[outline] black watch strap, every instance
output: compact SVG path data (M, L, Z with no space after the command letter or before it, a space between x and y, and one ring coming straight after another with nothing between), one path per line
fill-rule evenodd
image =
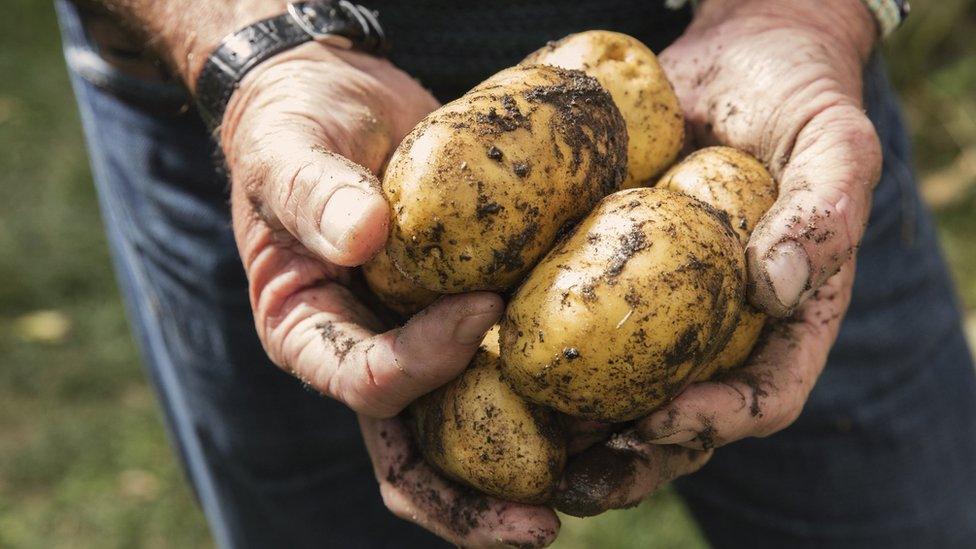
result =
M346 49L354 48L377 56L385 53L387 45L376 13L346 0L311 0L290 3L286 13L250 25L225 38L207 60L197 80L195 98L199 113L211 131L219 126L230 98L246 74L257 65L273 56L309 41L315 41Z

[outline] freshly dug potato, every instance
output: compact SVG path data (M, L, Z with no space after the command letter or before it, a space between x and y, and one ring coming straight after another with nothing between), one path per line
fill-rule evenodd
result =
M363 274L368 286L384 305L403 316L410 316L429 305L438 298L440 294L421 287L405 277L395 267L384 249L372 259L362 266Z
M759 338L765 325L767 315L754 309L751 305L745 303L742 308L734 331L728 342L713 359L709 360L694 377L694 381L707 381L719 374L733 369L741 365L746 361Z
M709 147L695 152L670 169L659 181L658 186L681 192L707 203L727 215L741 242L745 246L754 228L777 198L777 187L772 177L760 162L747 153L730 147ZM767 316L746 304L743 308L735 330L727 345L696 375L696 381L706 380L721 372L737 367L747 359L762 331Z
M601 197L618 189L625 173L627 141L623 118L607 92L594 79L581 72L545 66L518 66L500 72L458 99L430 114L409 134L391 157L382 185L392 209L391 232L387 251L398 270L422 287L445 294L477 290L505 291L519 281L552 245L563 227L587 214Z
M658 181L657 186L673 190L694 197L725 213L743 245L747 244L752 231L777 198L776 182L762 164L750 154L731 147L713 146L696 151L668 170Z
M628 188L644 185L659 175L676 160L684 140L684 118L676 95L653 52L638 40L625 34L609 31L595 30L570 35L529 55L522 63L545 64L580 70L595 78L609 91L624 118L629 136L627 176L622 186Z
M484 492L504 499L528 503L541 503L548 500L566 462L566 440L557 416L553 411L526 401L512 391L501 377L498 350L498 327L487 334L483 344L468 368L459 378L416 401L411 407L418 443L427 461L449 477Z
M611 194L538 264L510 301L501 326L500 342L504 376L516 391L527 398L573 416L615 422L630 420L646 414L674 397L729 339L743 303L745 260L742 247L726 220L715 209L693 198L664 189L638 188Z

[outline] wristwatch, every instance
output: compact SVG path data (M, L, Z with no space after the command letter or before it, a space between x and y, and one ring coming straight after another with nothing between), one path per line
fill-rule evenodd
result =
M314 41L344 49L355 49L375 55L384 55L387 50L387 42L376 12L345 0L309 0L289 3L285 13L250 25L226 37L207 60L197 80L195 101L200 115L210 130L215 131L219 126L230 98L248 72L262 62L275 55L307 42Z

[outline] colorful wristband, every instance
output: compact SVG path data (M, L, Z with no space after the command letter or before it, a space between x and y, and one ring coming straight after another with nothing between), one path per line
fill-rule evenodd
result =
M872 14L878 25L882 37L886 37L896 29L905 19L909 15L910 7L908 0L861 0ZM693 8L697 8L698 0L665 0L666 6L675 10L683 8L686 4L691 4Z
M907 16L910 10L910 6L908 0L861 0L873 15L878 25L882 37L886 37L892 33L904 20Z

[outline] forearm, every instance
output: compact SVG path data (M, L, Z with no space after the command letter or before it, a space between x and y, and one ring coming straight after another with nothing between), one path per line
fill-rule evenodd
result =
M758 24L786 26L797 25L817 28L831 43L856 54L861 63L867 60L879 35L877 25L872 15L861 0L823 0L815 2L788 0L704 0L696 14L689 32L720 27L723 22L733 19L740 20L753 20Z
M207 57L217 46L223 37L246 25L283 12L286 4L285 0L85 0L78 3L101 8L110 12L158 54L174 73L178 76L192 89Z

